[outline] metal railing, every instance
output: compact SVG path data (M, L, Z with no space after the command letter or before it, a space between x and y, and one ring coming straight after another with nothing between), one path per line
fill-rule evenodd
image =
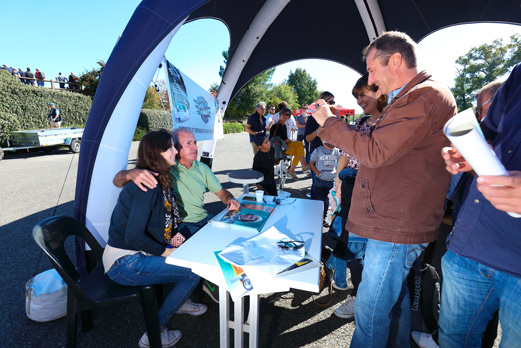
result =
M49 82L51 86L50 88L54 90L58 90L67 91L77 92L82 91L83 87L80 82L64 82L53 80L43 80L35 78L23 77L15 77L24 83L23 81L35 81L36 83L29 85L36 85L37 87L37 81ZM64 88L60 88L60 84L64 84Z

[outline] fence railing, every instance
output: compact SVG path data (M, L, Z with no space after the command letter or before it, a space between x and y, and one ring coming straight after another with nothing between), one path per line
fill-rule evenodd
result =
M37 80L38 81L49 82L51 86L51 89L56 90L79 92L81 89L82 91L82 86L80 82L64 82L53 80L40 80L36 78L22 77L19 78L19 80L24 81L35 81L36 83L31 83L31 85L37 85ZM64 85L63 89L60 85Z

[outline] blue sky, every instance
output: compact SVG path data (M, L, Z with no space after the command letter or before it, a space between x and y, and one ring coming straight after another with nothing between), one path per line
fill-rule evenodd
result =
M67 77L71 71L77 75L96 66L98 60L107 60L117 40L140 1L136 0L93 0L80 2L59 0L22 0L15 2L4 2L0 14L0 28L2 35L0 42L0 64L4 63L24 70L29 66L33 72L37 67L45 73L47 79L54 78L61 72ZM229 47L229 36L226 28L222 23L211 20L203 20L184 25L174 38L165 56L205 89L212 83L221 81L218 75L219 65L223 64L221 52ZM419 56L420 67L425 68L439 81L452 87L455 73L454 61L472 47L503 37L506 42L510 35L521 32L521 27L501 24L480 24L451 27L435 33L419 43ZM306 69L318 82L319 90L328 90L335 94L337 102L345 107L360 109L351 95L351 89L360 75L351 69L333 62L314 60L301 60L277 67L272 83L279 83L286 79L290 71L300 67ZM24 18L25 14L29 14L29 18Z

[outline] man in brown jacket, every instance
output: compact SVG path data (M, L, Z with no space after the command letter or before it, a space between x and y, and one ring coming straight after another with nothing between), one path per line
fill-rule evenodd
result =
M318 133L321 139L336 146L360 160L360 167L356 180L346 229L368 239L362 277L354 307L356 327L350 347L408 347L410 330L410 305L406 279L413 263L427 245L438 238L438 228L444 214L444 201L451 177L445 173L444 162L439 159L439 149L449 143L442 131L444 123L456 113L456 103L449 89L432 80L427 71L418 72L415 49L416 44L406 34L398 32L385 32L363 50L370 83L377 85L381 93L389 95L389 103L376 123L375 128L370 136L353 129L332 114L330 108L321 99L317 103L321 105L313 115L321 127Z

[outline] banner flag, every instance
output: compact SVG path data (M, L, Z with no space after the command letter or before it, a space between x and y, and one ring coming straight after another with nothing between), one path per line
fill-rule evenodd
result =
M170 62L166 59L166 74L169 88L168 89L172 116L175 129L180 128L188 128L194 133L196 140L201 141L223 138L223 124L221 115L217 100L211 94L196 83L178 69Z

